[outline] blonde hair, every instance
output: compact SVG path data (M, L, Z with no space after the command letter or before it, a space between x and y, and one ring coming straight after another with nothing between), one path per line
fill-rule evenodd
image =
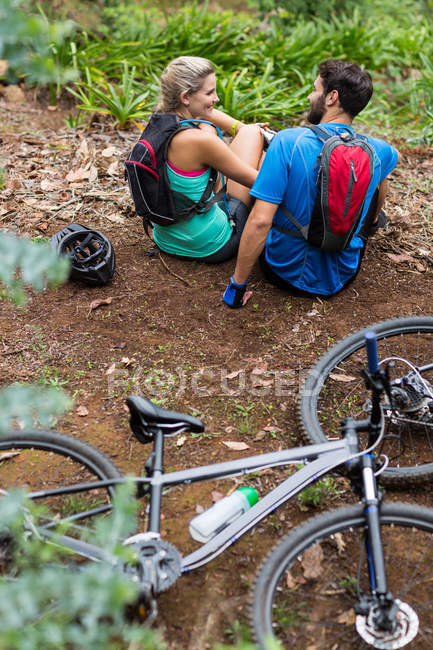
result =
M192 93L197 92L202 87L204 79L215 71L212 63L205 58L192 56L180 56L170 62L164 70L161 76L160 85L160 98L156 110L160 112L175 112L180 104L180 92Z

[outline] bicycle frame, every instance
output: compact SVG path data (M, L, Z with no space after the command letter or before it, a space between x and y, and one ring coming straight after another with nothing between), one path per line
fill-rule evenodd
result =
M323 475L346 463L358 453L358 439L354 430L349 430L345 437L336 441L284 450L256 456L168 473L163 473L163 433L158 429L155 435L153 455L155 454L151 476L132 479L138 485L146 485L150 492L150 500L147 533L160 534L161 504L163 489L167 487L243 475L269 468L299 463L307 463L257 502L254 506L202 546L182 559L182 571L186 572L197 568L211 561L258 523ZM122 483L129 479L111 479L30 493L28 497L35 499L58 495L75 493ZM65 536L57 538L59 543L88 559L102 559L103 555L100 547ZM108 509L107 505L64 519L65 522L89 517ZM45 536L51 537L55 534L49 531L49 526L41 531ZM366 421L355 425L365 427L370 423Z

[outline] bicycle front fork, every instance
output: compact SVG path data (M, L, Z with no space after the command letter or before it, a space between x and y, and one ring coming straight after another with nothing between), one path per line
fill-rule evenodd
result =
M399 608L392 595L388 590L387 583L385 562L382 542L380 520L380 496L378 491L374 469L374 459L372 455L366 454L360 458L363 493L366 523L365 547L371 588L371 594L359 594L359 601L355 606L356 613L370 618L376 629L386 632L392 632L396 624L396 615Z

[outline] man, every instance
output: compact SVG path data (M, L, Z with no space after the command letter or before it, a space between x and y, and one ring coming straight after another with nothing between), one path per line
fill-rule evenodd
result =
M364 205L364 214L357 232L345 250L335 253L325 252L307 243L303 238L299 238L297 230L281 209L281 203L303 226L309 223L316 196L317 158L323 144L310 128L301 127L282 130L272 140L257 178L250 192L256 201L241 238L235 271L223 296L224 303L234 308L242 307L252 294L246 291L249 274L258 257L267 280L295 294L332 296L353 280L359 269L367 237L377 226L387 189L387 178L398 162L398 151L380 139L366 138L374 150L374 169ZM333 135L345 130L353 130L351 124L356 115L366 107L373 92L371 76L354 63L331 59L320 63L318 76L314 83L314 89L309 96L310 108L307 118L310 123L317 124Z

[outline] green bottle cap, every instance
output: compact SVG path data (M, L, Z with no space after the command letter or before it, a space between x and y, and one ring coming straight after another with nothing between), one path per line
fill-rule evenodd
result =
M256 489L255 489L251 487L243 487L238 489L238 491L240 491L244 494L248 501L250 506L251 507L257 503L259 499L259 495Z

